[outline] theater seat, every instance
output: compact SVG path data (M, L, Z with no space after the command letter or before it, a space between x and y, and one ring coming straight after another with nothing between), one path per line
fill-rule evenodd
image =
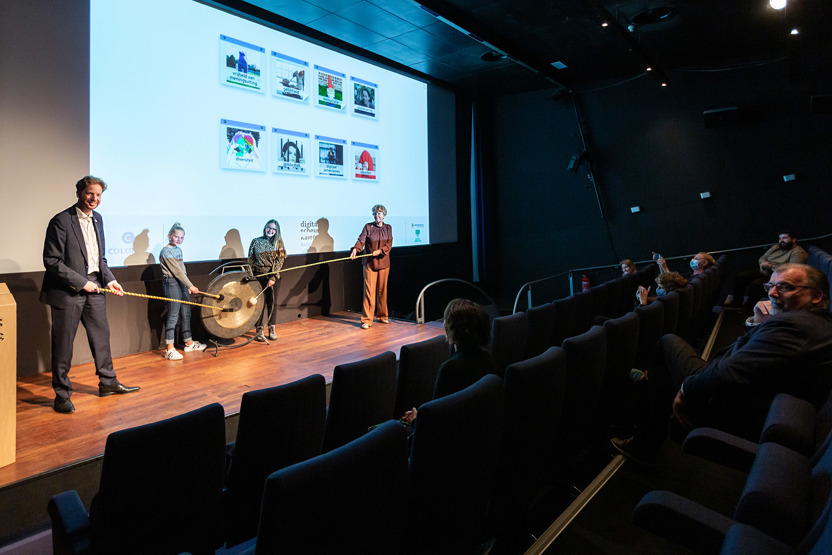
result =
M401 346L398 364L397 391L393 418L399 418L407 411L432 399L438 371L441 365L450 358L451 352L445 336L441 335L434 338L419 342Z
M225 497L226 544L231 546L256 536L265 477L280 469L313 457L321 453L326 417L326 385L323 375L316 374L288 384L245 393L242 398L236 436L226 480Z
M410 460L411 492L408 517L407 552L417 554L446 554L469 553L487 539L488 533L484 526L495 477L503 430L503 384L499 376L487 375L471 386L459 392L428 402L421 407L415 422Z
M541 354L554 344L556 313L554 303L545 303L545 304L527 309L526 314L526 328L525 351L524 358L530 358Z
M76 491L67 491L52 497L46 508L52 522L53 553L211 553L222 545L222 492L225 470L225 424L223 406L215 403L169 419L112 433L107 437L99 486L88 516Z
M492 319L491 340L491 351L496 363L498 374L501 378L508 365L523 359L525 354L526 324L526 312L519 312L512 315L499 317Z
M634 510L633 521L639 526L687 547L706 552L715 552L727 544L736 550L739 539L731 536L747 534L747 527L752 527L781 547L779 553L809 552L814 549L828 550L828 544L821 546L817 543L827 531L831 499L830 488L832 481L832 449L827 448L814 466L801 454L775 443L766 443L761 445L732 518L720 514L678 495L665 491L654 491L644 496ZM754 553L750 549L755 543L751 538L742 553ZM735 526L742 527L732 532Z
M408 486L407 447L407 432L401 424L390 420L359 438L327 453L272 473L265 482L262 508L256 542L256 554L319 554L330 553L349 554L397 554L408 523L403 515L406 511Z
M396 358L393 352L388 351L374 357L350 363L338 365L334 369L322 451L327 452L343 445L365 434L369 427L393 418L396 395L396 383L397 377Z

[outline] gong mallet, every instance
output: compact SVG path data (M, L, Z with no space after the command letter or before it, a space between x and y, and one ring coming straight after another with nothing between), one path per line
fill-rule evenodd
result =
M124 296L130 296L158 300L175 302L195 306L207 308L224 312L234 312L234 308L223 308L194 302L175 299L165 297L142 294L123 291ZM99 291L103 293L109 293L116 294L116 291L108 288L100 288Z
M250 298L247 302L249 306L253 306L257 304L257 299L265 292L268 287L267 287L260 290L262 291L255 296Z
M197 292L193 294L210 297L213 298L219 301L221 301L225 298L223 294L216 295L209 293L201 291L197 291Z

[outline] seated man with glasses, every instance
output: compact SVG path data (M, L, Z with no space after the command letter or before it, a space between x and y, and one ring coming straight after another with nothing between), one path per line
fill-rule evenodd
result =
M691 346L676 335L665 335L660 341L659 358L649 371L649 399L638 418L636 434L633 438L611 440L619 452L640 463L655 464L657 454L667 434L667 419L672 409L676 421L685 430L700 426L712 426L753 440L757 439L772 399L777 393L787 393L811 402L818 408L832 387L832 317L830 313L829 280L821 271L803 264L784 264L776 269L765 286L770 302L770 314L760 314L760 322L721 355L707 362L700 358Z

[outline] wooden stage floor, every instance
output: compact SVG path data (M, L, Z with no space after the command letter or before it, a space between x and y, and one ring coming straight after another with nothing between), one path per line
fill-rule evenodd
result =
M394 320L388 325L376 323L368 330L361 330L358 313L338 313L277 325L278 340L269 344L253 342L239 348L221 349L218 357L212 356L210 349L204 353L184 353L184 361L166 361L161 350L144 352L115 359L115 366L119 380L125 384L143 388L136 393L99 398L93 363L74 366L70 374L74 388L72 399L77 411L69 416L52 411L54 395L50 373L20 378L17 383L17 437L16 462L0 469L0 489L14 483L102 455L107 437L111 432L164 419L216 402L223 406L227 416L238 412L242 394L247 391L284 384L315 373L323 374L329 384L335 365L363 359L388 351L398 354L401 346L445 334L442 325L436 322L420 325L410 321ZM246 336L235 341L242 343Z

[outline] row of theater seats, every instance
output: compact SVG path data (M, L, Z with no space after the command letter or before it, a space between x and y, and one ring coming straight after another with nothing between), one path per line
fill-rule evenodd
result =
M55 553L101 552L142 553L212 552L223 545L244 552L452 553L487 540L483 531L528 530L532 500L558 482L570 483L582 457L602 435L616 409L617 393L639 356L647 360L651 343L686 320L687 311L677 314L682 301L669 300L627 313L622 301L618 317L580 333L577 323L560 345L527 352L529 327L524 323L520 355L513 360L500 358L502 378L490 375L464 391L431 402L437 370L450 353L443 337L402 347L398 363L393 352L334 368L329 408L325 406L325 382L320 374L286 385L243 395L236 443L225 446L224 410L216 404L164 421L111 434L106 445L99 491L87 513L76 491L56 495L49 503ZM604 292L627 287L631 299L638 284L630 278L610 286L611 282L574 297L596 302ZM420 408L409 449L404 428L393 420L414 405ZM693 296L711 290L711 278L692 282ZM495 320L495 356L500 355L500 318ZM384 423L368 434L368 426Z
M773 401L758 444L713 429L701 428L690 433L683 446L685 451L746 472L747 478L733 514L729 517L668 491L652 491L641 499L632 518L637 525L699 552L719 552L727 554L781 554L796 553L827 554L832 548L832 393L817 413L812 403L781 393Z
M771 405L758 442L754 443L714 428L698 428L689 433L683 444L683 452L747 473L745 484L731 516L724 515L669 491L653 491L644 496L634 511L633 520L640 527L700 552L719 552L729 554L829 553L832 548L832 392L817 412L811 403L786 394L777 394ZM808 264L823 271L828 277L832 271L832 255L812 245L808 251Z
M265 478L272 472L341 447L366 433L369 427L388 420L431 399L438 368L451 354L443 336L402 347L398 362L393 352L335 367L328 409L325 379L319 374L285 385L246 393L242 396L236 442L225 445L224 411L218 403L171 419L111 434L107 440L99 489L88 515L76 491L63 492L50 501L48 511L53 522L53 542L56 553L82 553L94 546L93 552L211 552L224 542L231 547L256 535ZM130 535L130 545L125 546L124 538Z
M537 355L552 345L561 345L566 338L578 335L588 330L599 317L616 318L633 311L636 289L641 285L655 287L655 264L634 273L612 280L579 293L508 316L495 318L492 323L492 352L501 371L509 364ZM635 309L641 322L641 347L637 356L637 368L646 365L658 338L667 333L675 333L694 344L718 296L725 276L723 255L699 277L692 279L686 287L657 298L657 302Z

